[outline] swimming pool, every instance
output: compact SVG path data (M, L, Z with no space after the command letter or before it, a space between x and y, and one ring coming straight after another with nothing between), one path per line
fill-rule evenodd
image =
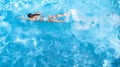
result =
M17 0L0 0L0 67L120 67L120 0L67 0ZM43 13L45 15L53 15L67 12L71 15L70 16L67 23L66 22L62 23L55 23L37 22L33 22L20 19L18 16L22 15L26 17L28 13L33 13L38 11Z

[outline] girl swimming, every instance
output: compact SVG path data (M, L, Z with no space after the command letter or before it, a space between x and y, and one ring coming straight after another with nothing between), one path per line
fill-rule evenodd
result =
M26 16L28 16L27 20L36 21L40 21L40 22L44 21L49 22L64 22L64 20L58 20L59 18L68 16L67 12L66 14L58 14L54 16L42 16L41 13L37 13L39 12L33 14L31 13L30 13Z

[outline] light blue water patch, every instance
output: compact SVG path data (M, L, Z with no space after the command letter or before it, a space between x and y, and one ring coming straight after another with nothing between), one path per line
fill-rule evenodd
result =
M20 1L12 0L0 0L0 67L119 67L120 65L120 12L120 0L93 0L89 1L81 0L41 0L36 1L30 0L29 1L25 0L18 0ZM55 16L53 15L67 13L69 14L69 16L65 18L65 22L60 23L50 22L41 22L35 21L35 22L22 19L18 17L21 16L27 17L28 12L29 13L36 13L34 12L39 12L44 13L42 14L46 16L50 15Z

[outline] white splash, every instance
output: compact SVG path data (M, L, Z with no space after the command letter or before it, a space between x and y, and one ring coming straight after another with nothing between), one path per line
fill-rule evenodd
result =
M104 64L103 62L103 67L112 67L111 64L112 63L108 60L107 59L103 60Z
M81 21L80 20L78 14L79 14L77 9L71 9L70 12L71 15L73 20L77 22Z

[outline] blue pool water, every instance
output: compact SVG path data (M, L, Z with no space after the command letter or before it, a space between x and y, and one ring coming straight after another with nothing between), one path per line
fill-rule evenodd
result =
M120 0L0 0L0 67L120 67ZM17 17L21 15L27 17L28 12L29 13L33 13L36 12L42 12L45 16L49 15L53 15L61 13L69 13L70 15L67 20L69 21L62 23L33 22L20 19L21 18Z

